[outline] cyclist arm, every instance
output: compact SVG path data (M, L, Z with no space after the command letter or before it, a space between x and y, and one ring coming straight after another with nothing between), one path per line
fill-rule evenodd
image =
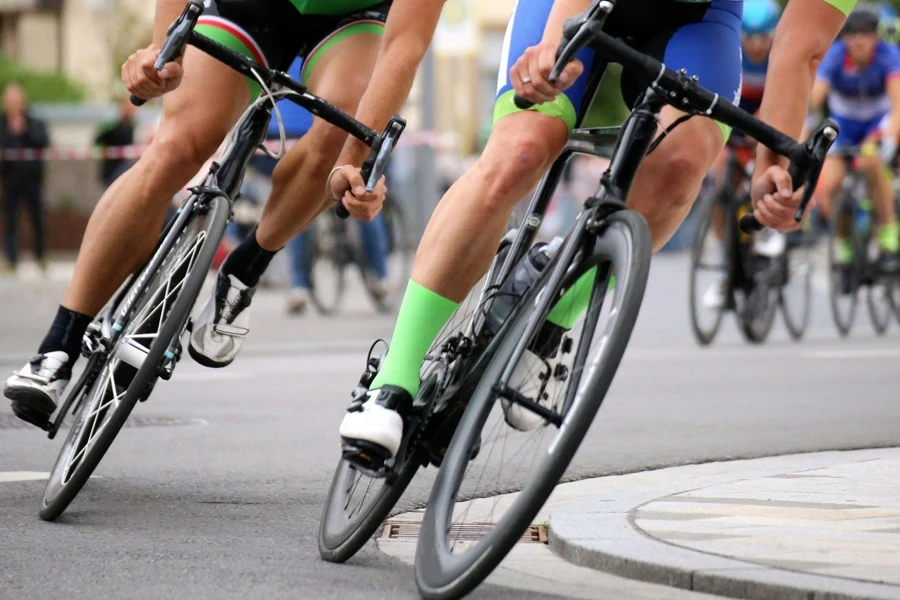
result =
M853 0L833 0L841 9L824 0L790 0L777 28L770 57L765 93L760 110L760 119L796 139L803 129L816 71L843 24L846 12L852 8ZM793 192L793 186L786 170L787 160L764 146L759 145L751 192L755 209L754 214L764 225L784 230L796 229L800 225L793 222L793 213L801 197Z
M536 104L552 101L581 75L584 67L580 61L574 60L566 66L555 86L547 81L556 61L556 54L562 34L564 21L582 13L590 7L592 0L555 0L546 24L542 40L539 45L528 48L510 69L510 82L518 95Z
M151 45L132 54L123 65L121 71L123 83L130 92L141 98L148 99L161 95L176 88L180 83L183 73L181 65L181 57L167 64L162 71L156 71L154 63L166 38L169 25L181 14L185 7L185 0L157 0L154 21L153 37Z
M371 82L361 99L355 118L379 131L383 129L391 117L399 111L406 99L412 86L417 69L429 46L444 4L444 0L394 0L387 19L384 35L371 78ZM361 165L370 151L365 144L351 137L345 146L337 164Z
M888 80L887 85L887 93L890 101L891 107L887 123L884 130L884 137L888 140L896 142L900 136L900 76L896 75L892 75Z

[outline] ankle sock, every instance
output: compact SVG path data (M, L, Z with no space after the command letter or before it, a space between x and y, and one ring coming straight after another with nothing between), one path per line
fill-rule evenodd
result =
M385 385L394 385L403 388L414 397L418 391L420 382L419 378L421 366L427 353L435 339L460 304L439 295L410 279L400 308L390 347L378 374L371 385L371 389L377 389Z
M880 226L878 233L878 240L880 248L886 252L893 253L900 251L900 225L895 219L892 223Z
M92 322L93 317L66 308L60 305L53 322L38 350L39 354L57 351L65 351L69 356L69 366L73 365L80 353L83 337L88 325Z
M259 246L256 237L256 228L254 228L244 241L231 252L225 261L220 270L224 275L233 275L244 284L250 287L255 287L278 251L272 251L266 250Z

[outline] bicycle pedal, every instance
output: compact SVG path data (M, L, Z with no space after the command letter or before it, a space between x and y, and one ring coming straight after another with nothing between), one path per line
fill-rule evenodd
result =
M20 419L45 431L50 431L54 426L46 414L31 407L16 402L12 402L11 407L14 414Z
M342 455L345 460L362 472L372 477L376 477L380 478L386 476L385 461L391 458L390 453L385 449L380 446L360 440L349 440L342 437Z

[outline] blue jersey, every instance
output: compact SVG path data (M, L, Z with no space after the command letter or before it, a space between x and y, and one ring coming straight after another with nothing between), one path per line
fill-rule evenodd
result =
M900 74L900 49L879 39L871 63L859 68L849 57L846 44L842 41L837 41L828 51L819 68L817 78L827 81L831 87L828 97L828 107L831 114L841 118L860 122L878 119L888 113L891 109L886 87L889 79Z
M740 108L752 114L758 111L762 101L768 65L767 59L760 63L754 63L749 60L745 54L742 58L742 76Z

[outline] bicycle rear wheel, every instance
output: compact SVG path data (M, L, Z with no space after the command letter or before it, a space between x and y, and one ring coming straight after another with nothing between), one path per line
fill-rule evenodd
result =
M743 256L747 281L741 293L743 298L736 312L739 328L745 339L752 343L763 343L771 331L778 309L780 301L780 286L775 284L777 280L776 271L780 268L777 259L770 259L765 257Z
M224 198L214 198L204 207L195 206L172 244L163 244L157 252L166 254L144 289L134 301L130 320L122 325L122 332L111 350L95 350L85 372L71 392L82 397L74 421L51 472L39 513L43 520L54 520L68 507L100 462L137 402L148 397L159 375L159 367L173 339L181 334L212 262L225 229L230 210L229 203ZM126 298L139 291L143 277L138 277ZM155 261L151 260L146 268L150 269Z
M829 277L829 293L832 316L836 327L841 337L845 337L849 334L855 318L864 259L860 233L856 226L856 203L847 193L842 191L836 197L832 207L831 228L828 253ZM848 261L845 253L848 248L851 254Z
M730 192L722 190L704 202L706 204L700 208L702 216L698 224L692 249L689 294L690 315L692 330L698 343L704 346L712 342L720 327L728 302L729 283L731 279L729 255L732 247L734 231L730 219L736 218L728 202L723 200ZM721 229L722 239L717 239L717 229Z
M581 315L566 335L544 346L540 331L528 343L534 352L526 352L514 366L510 364L531 315L530 307L541 293L555 296L564 290L546 288L551 273L557 269L555 259L502 327L494 344L495 350L473 392L462 417L443 460L428 503L417 548L415 571L419 592L428 599L459 598L473 589L497 566L529 526L563 474L591 424L618 367L638 314L649 270L650 238L646 222L637 212L621 211L608 218L606 230L598 237L592 254L599 262L595 272L598 276L586 313L583 306L558 306L567 318L567 309ZM513 408L524 410L505 413L495 388L507 366L516 370L505 396L540 400L553 416L527 432L514 429L504 421L512 415L536 415L517 402ZM518 489L522 490L515 498L472 500ZM555 356L534 361L530 358L556 346ZM616 273L615 291L605 294L610 271ZM591 265L575 265L574 276L588 271Z
M880 273L877 264L874 260L867 264L867 269L870 274L867 292L867 302L869 315L874 331L880 336L885 334L894 316L896 303L900 298L900 277L895 273ZM877 255L878 250L876 241L871 241L870 255Z

